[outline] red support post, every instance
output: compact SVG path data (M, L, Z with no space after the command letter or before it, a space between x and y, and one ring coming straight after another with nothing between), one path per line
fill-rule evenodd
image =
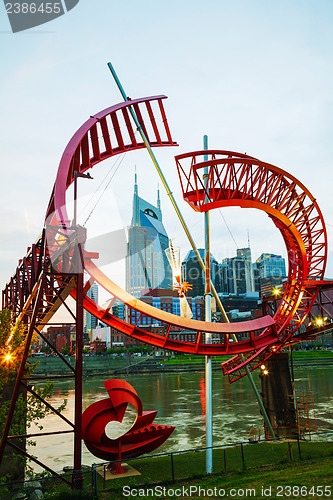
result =
M75 426L74 437L74 469L72 479L72 484L74 489L82 489L83 483L83 477L81 469L82 465L81 461L82 459L82 360L83 338L83 290L84 286L83 277L83 263L82 259L83 255L83 247L82 243L78 243L79 256L78 261L76 295L76 336L75 359L75 407L74 422Z

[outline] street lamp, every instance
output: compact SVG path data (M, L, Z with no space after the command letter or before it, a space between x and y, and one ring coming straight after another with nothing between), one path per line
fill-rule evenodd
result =
M5 363L6 362L8 364L13 361L13 357L12 353L7 353L3 358Z
M76 226L77 222L77 178L80 177L84 178L93 179L88 171L87 175L83 173L76 170L75 170L73 175L74 179L74 214L72 226Z
M265 376L269 374L269 370L268 372L267 368L265 364L262 364L260 367L262 375L266 375Z

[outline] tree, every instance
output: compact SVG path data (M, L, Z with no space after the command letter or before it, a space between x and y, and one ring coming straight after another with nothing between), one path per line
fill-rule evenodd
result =
M140 353L144 354L145 353L149 353L153 352L153 347L148 345L144 345L140 346L136 346L128 348L129 351L132 352Z
M3 309L0 313L0 434L2 435L8 412L12 393L17 373L22 357L25 342L26 332L26 326L21 322L13 324L11 312ZM17 401L13 418L9 433L12 435L19 435L26 434L29 427L33 424L37 425L41 431L44 428L40 422L47 414L52 413L38 398L22 390ZM14 453L10 453L10 460L3 460L0 473L4 480L14 479L20 476L26 465L26 460L20 455ZM51 397L54 385L48 382L42 387L33 388L37 395L44 399ZM27 377L31 374L40 361L33 364L26 363L25 369ZM26 444L25 439L20 439L15 443L24 448ZM57 410L61 411L66 407L67 401L65 400ZM28 439L27 444L34 445L37 443ZM6 462L7 467L3 466Z

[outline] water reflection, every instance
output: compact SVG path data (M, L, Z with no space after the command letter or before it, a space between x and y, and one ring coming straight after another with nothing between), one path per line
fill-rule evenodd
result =
M142 402L144 410L158 410L155 424L175 425L176 429L171 436L156 452L171 451L205 446L205 384L203 372L180 373L168 373L140 375L131 375L125 378L136 390ZM246 440L251 426L262 428L262 420L256 400L246 378L230 385L227 379L218 372L213 372L213 444L224 444L242 440ZM314 395L316 415L318 422L318 431L333 429L333 377L330 367L313 367L308 369L295 369L295 385L298 392L311 390ZM73 434L65 434L38 438L37 447L30 447L29 451L49 466L58 470L67 465L72 465L73 441ZM86 378L83 384L83 410L96 401L108 397L103 383L106 377ZM72 421L74 413L74 395L73 382L67 379L57 384L57 389L51 401L56 407L60 405L65 397L69 404L63 414ZM43 421L44 431L59 430L68 430L67 424L55 416L50 415ZM83 463L89 465L100 460L90 454L83 443ZM261 384L256 373L254 377L259 389ZM135 418L134 409L129 412L129 419ZM127 420L125 426L129 427L132 422ZM31 433L39 430L31 428Z
M128 432L132 427L137 417L137 413L136 409L132 404L128 404L122 422L112 421L107 424L105 428L105 435L111 439L116 439L122 436Z

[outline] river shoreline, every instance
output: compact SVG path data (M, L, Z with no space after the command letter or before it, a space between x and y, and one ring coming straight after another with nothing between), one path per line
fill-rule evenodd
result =
M205 447L205 374L201 364L190 367L192 371L155 372L125 373L106 373L102 374L92 373L83 377L82 392L82 406L83 410L98 401L107 398L104 381L113 378L124 379L134 387L142 402L144 411L158 411L155 422L159 425L168 425L175 426L174 432L158 451L161 453ZM263 420L257 403L246 379L240 379L236 384L230 384L227 377L222 376L221 368L217 365L214 374L213 397L213 431L214 445L226 445L241 441L247 441L251 428L262 429ZM333 395L333 372L330 366L317 366L294 369L296 390L299 395L309 391L313 393L318 430L327 431L332 429ZM56 471L65 466L72 466L73 433L38 436L36 447L30 447L28 452L37 456L39 460ZM75 384L73 378L53 379L49 379L56 382L52 397L47 401L56 409L67 399L67 405L62 415L73 422L75 407ZM56 415L50 414L43 420L44 432L67 430L68 426ZM83 444L81 461L89 466L97 460ZM261 387L260 370L256 370L254 380L259 392ZM134 414L130 407L127 419L124 423L126 429L133 421ZM44 378L32 381L32 385L43 385ZM39 433L38 427L31 427L29 433ZM37 463L34 470L39 470Z
M87 357L83 359L83 375L86 377L97 375L110 375L115 376L121 374L137 374L137 375L150 373L191 372L203 371L205 368L204 359L202 362L182 363L164 363L155 358L149 358L134 364L126 365L126 359L119 360L106 356L101 357ZM54 357L46 357L38 360L39 364L35 369L30 379L51 376L60 377L74 376L74 373L63 363L61 359ZM309 358L302 359L294 359L293 364L295 368L303 368L319 366L333 366L333 358ZM215 372L221 370L221 362L213 362L212 367ZM75 363L75 357L66 358L74 369ZM36 363L36 358L29 358L30 363Z

